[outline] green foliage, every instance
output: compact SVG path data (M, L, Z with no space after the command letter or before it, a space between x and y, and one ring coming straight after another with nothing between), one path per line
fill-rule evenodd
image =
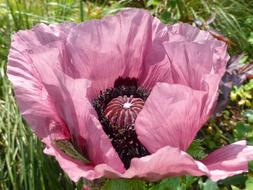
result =
M6 62L12 34L18 30L30 28L36 24L41 22L46 23L57 23L67 21L79 22L93 18L100 18L106 15L110 15L127 6L143 8L150 10L153 14L159 17L164 23L174 23L180 21L192 23L197 19L204 23L207 20L215 13L215 21L206 29L214 29L220 32L229 38L233 42L229 49L232 54L244 52L246 55L243 62L247 62L253 58L252 52L253 46L253 0L222 0L218 1L210 0L131 0L81 0L77 1L73 0L0 0L0 113L0 190L12 190L42 190L51 189L56 190L61 189L68 190L81 189L84 181L74 184L63 172L56 161L43 153L43 145L33 134L22 119L16 106L11 87L6 75ZM247 84L239 88L234 87L231 97L234 102L227 109L223 114L214 120L210 120L207 125L202 129L198 135L198 139L194 140L188 151L194 158L199 159L203 158L209 152L224 144L230 143L243 138L247 139L250 144L253 144L253 134L252 130L253 116L253 100L252 96L253 80L249 80ZM206 190L211 189L241 189L243 186L247 190L253 189L253 183L252 172L248 175L241 175L217 183L207 180L203 177L177 177L165 179L159 182L151 183L139 180L125 180L105 181L104 190L109 189L117 189L121 190L136 189L158 190L167 189L177 190L196 189ZM243 109L247 106L247 110Z
M243 174L239 174L241 175L236 175L219 181L218 184L221 187L225 187L229 188L230 186L237 187L241 189L242 187L243 189L245 185L244 185L247 179L247 176Z
M203 185L203 190L218 190L219 189L217 184L214 182L210 180L207 180Z
M232 91L231 94L231 100L234 101L235 101L239 104L237 105L251 107L253 106L253 79L251 79L248 83L240 87L239 88L235 86Z
M247 111L246 109L244 113L243 111L243 115L247 118L248 123L253 124L253 109L248 109Z
M145 182L140 180L131 180L119 179L117 180L111 180L105 183L105 184L102 188L101 190L144 190L146 189L145 185L146 186Z
M246 186L245 190L252 190L253 188L253 177L249 177L247 181L246 182Z
M206 155L205 151L204 153L203 140L197 139L195 139L190 146L187 151L193 158L198 159L203 159Z
M181 190L180 185L180 178L178 177L173 177L171 178L170 178L163 180L160 182L152 186L149 190L166 190L164 189L171 190Z
M252 131L252 127L249 126L251 125L242 122L238 122L236 125L234 132L234 136L239 139L244 139L248 137L250 132Z

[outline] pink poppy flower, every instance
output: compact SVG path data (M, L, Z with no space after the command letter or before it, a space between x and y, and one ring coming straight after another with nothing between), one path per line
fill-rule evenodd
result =
M21 113L36 134L46 144L45 153L55 156L60 165L74 182L82 177L92 180L104 176L110 178L142 178L152 181L158 180L170 176L187 175L200 176L204 175L208 176L214 181L247 171L247 161L253 159L253 146L247 146L244 140L221 148L215 151L202 160L195 160L185 152L193 140L196 134L206 121L213 110L217 97L217 90L228 59L225 43L214 38L207 32L183 23L168 26L163 24L144 10L134 9L127 9L114 16L107 17L101 20L93 20L79 24L67 23L52 25L39 24L30 30L20 31L14 35L9 55L8 70L8 76L14 86L15 94ZM69 155L67 150L61 147L65 146L72 147L71 152L82 158L78 159Z

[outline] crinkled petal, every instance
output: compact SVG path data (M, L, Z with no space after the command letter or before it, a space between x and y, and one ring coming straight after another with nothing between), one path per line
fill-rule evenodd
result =
M118 171L124 171L123 165L118 155L112 146L110 141L104 132L101 125L96 117L95 111L92 106L87 96L89 91L91 82L85 79L74 79L53 67L50 62L46 62L49 53L53 53L51 49L47 50L49 51L44 50L41 52L31 55L30 56L42 80L43 84L47 90L49 95L52 99L57 110L61 117L65 122L71 134L72 140L77 143L78 147L83 148L83 151L87 151L89 157L94 164L104 163L108 164Z
M153 89L149 97L145 103L144 107L138 116L135 125L138 138L147 149L152 153L163 147L168 145L172 147L177 147L185 151L194 138L197 132L203 123L206 118L206 113L203 112L207 93L206 92L194 90L186 86L176 84L158 83Z
M197 176L206 175L208 172L207 168L200 162L195 160L190 156L186 153L177 148L174 148L169 146L165 146L153 154L151 155L140 158L134 158L132 159L130 168L126 172L123 176L127 178L134 178L132 177L142 178L147 180L154 181L160 180L167 177L173 176L190 175Z
M86 165L80 161L74 160L68 157L68 156L61 152L57 150L58 149L51 144L47 143L47 147L44 149L44 153L55 157L63 171L66 172L72 181L76 182L82 177L92 180L96 178L100 178L101 176L100 174L95 172L92 165Z
M227 177L239 174L243 172L247 172L248 170L248 161L253 160L253 146L247 146L245 140L244 140L222 147L208 155L205 159L203 159L202 163L206 165L206 166L210 172L209 176L212 180L217 181L221 179L227 178Z
M141 67L143 66L144 58L153 40L156 40L156 36L165 26L161 24L158 20L154 18L146 11L138 9L128 9L118 13L116 16L106 17L101 20L93 20L80 24L73 29L67 40L67 48L71 56L73 66L75 67L76 77L83 77L93 81L93 87L95 90L94 94L98 93L99 91L112 86L114 82L119 76L124 77L134 77L139 78L141 71ZM166 55L164 54L159 57Z
M26 120L30 125L34 132L41 138L46 138L50 134L53 138L58 139L62 139L69 138L69 134L68 130L65 125L58 113L51 99L48 95L47 90L43 84L39 75L30 58L29 51L24 51L22 52L16 49L16 39L14 36L14 41L10 50L8 61L7 72L8 76L14 87L15 96L21 113ZM53 53L48 55L47 59L55 62L59 61L58 57L54 57ZM51 51L58 51L56 47Z
M189 86L194 89L199 90L208 91L207 109L211 110L216 99L217 95L218 85L225 71L227 62L229 58L227 51L227 46L225 43L214 38L206 31L201 30L188 24L183 23L179 23L168 27L170 39L169 42L164 42L164 47L166 50L168 57L170 61L170 71L173 83L177 83L182 84Z
M246 141L239 141L237 142L223 147L215 151L209 155L202 161L195 160L185 152L179 149L179 148L167 146L160 149L156 152L147 156L139 158L133 158L129 169L123 173L117 171L105 164L101 164L94 166L84 164L75 160L72 160L54 148L49 148L45 149L45 153L55 156L61 166L74 182L83 177L92 180L102 177L115 178L139 178L151 181L157 181L167 177L187 175L198 176L202 176L204 175L210 177L212 180L217 181L224 178L246 172L248 168L248 161L253 159L253 146L246 146Z
M228 58L226 51L226 46L224 45L219 46L219 42L216 40L211 41L202 41L202 43L190 42L167 42L163 44L167 52L168 56L170 60L170 71L173 83L182 84L190 87L196 90L204 91L208 93L205 108L207 111L205 112L211 112L214 106L218 93L217 93L219 86L220 81L225 71L226 65Z
M39 47L27 52L27 60L21 63L26 67L30 64L35 73L31 81L28 79L29 82L40 82L39 100L33 104L41 109L40 107L42 103L48 106L52 105L53 110L50 110L51 107L46 110L44 114L49 114L53 111L58 116L68 129L68 130L71 135L72 142L77 145L81 151L87 152L90 160L95 164L106 163L116 170L120 171L124 171L123 165L118 155L112 146L110 141L104 132L101 125L97 119L94 112L95 112L87 98L87 94L91 83L85 79L74 79L62 72L57 66L62 60L64 56L62 50L61 52L62 43L58 43L58 45L54 44L54 46L48 45ZM33 119L37 119L36 114L36 108L34 111L33 107L28 106L29 98L24 103L25 108L24 112L30 111L30 117ZM18 68L9 66L9 74L10 78ZM40 126L36 127L39 132L50 125ZM32 96L26 92L19 96L21 97ZM26 79L26 76L21 76L22 83ZM29 88L24 85L20 84L20 88ZM43 124L45 118L41 118L40 122ZM46 100L50 100L50 102L43 102L44 98ZM42 98L41 88L44 90ZM29 124L34 128L33 122ZM14 81L14 86L18 83ZM47 135L51 135L50 130Z
M223 76L223 74L228 57L226 50L226 44L214 38L206 31L201 30L188 24L183 23L179 23L166 27L162 27L157 32L154 39L150 45L146 55L142 70L143 71L139 78L142 86L144 86L151 89L157 82L175 83L182 82L189 84L188 80L192 79L193 80L198 81L198 79L203 78L205 74L218 73ZM190 78L187 76L196 76Z
M226 62L227 60L226 47L217 45L217 40L209 41L202 40L202 43L182 41L174 42L165 42L164 47L167 53L169 60L167 63L168 71L168 80L163 82L178 84L178 86L169 85L156 85L151 92L150 96L146 102L143 109L136 119L136 130L139 138L144 145L149 151L154 152L160 148L167 145L175 147L179 147L183 150L186 150L195 136L197 132L202 126L209 116L214 107L217 98L220 79L224 73Z
M168 64L170 65L170 71L173 83L177 83L185 85L197 90L208 90L209 86L206 85L208 77L208 75L214 75L216 74L220 76L217 78L217 82L211 85L215 86L219 83L220 79L224 73L226 66L227 59L225 46L219 51L216 49L217 47L216 41L203 41L203 44L192 42L165 42L164 45L165 48L170 61Z
M204 175L210 177L212 180L217 181L225 178L231 176L239 174L243 172L247 172L248 168L248 161L253 160L253 146L247 146L245 140L243 140L223 147L209 154L206 158L201 161L194 160L192 157L185 152L180 150L179 148L175 148L168 146L164 147L160 149L156 152L148 156L140 158L133 158L131 162L130 168L123 174L114 171L107 166L101 165L97 167L97 172L103 173L104 176L111 178L140 178L145 179L151 181L155 181L160 180L167 177L174 176L189 175L196 176L200 176Z
M157 181L167 177L174 176L189 175L198 176L207 175L209 174L208 170L205 165L200 162L195 160L189 155L185 152L177 148L167 146L160 149L156 152L150 155L144 157L138 158L132 158L130 167L125 173L121 174L103 165L98 166L94 169L98 172L103 173L104 176L111 178L139 178L144 179L150 181Z
M67 36L71 30L76 24L74 23L65 23L61 24L53 24L49 25L43 24L39 24L35 26L30 30L22 30L18 32L13 36L12 47L13 48L21 52L28 49L32 49L32 48L45 45L53 42L60 41L65 41Z
M53 66L55 66L63 72L71 76L75 76L73 72L74 70L71 65L71 61L65 49L65 41L71 30L77 24L73 23L63 23L61 24L53 24L49 25L43 24L39 24L33 27L32 29L28 30L23 30L19 31L13 35L12 40L10 54L13 52L24 54L24 52L32 52L35 48L37 52L41 47L41 51L43 51L43 46L47 46L51 48L59 48L60 51L65 52L60 55L65 57L62 57L60 62L54 61L52 60L53 63L58 64ZM21 67L20 65L14 65L17 67ZM27 67L25 66L27 65L23 64L22 67ZM49 58L48 61L50 60Z
M62 152L58 150L58 149L50 140L47 139L42 141L48 146L44 149L44 153L55 157L58 162L60 166L68 175L72 181L77 182L79 179L84 178L90 180L98 179L99 178L103 177L114 178L118 178L123 177L122 174L124 172L120 172L114 169L110 166L106 164L86 164L81 161L75 160L71 158Z
M208 31L202 30L201 30L197 27L193 27L192 25L185 23L176 23L176 24L169 26L168 27L170 42L177 42L181 41L196 42L200 43L203 41L208 41L206 40L214 41L218 41L214 39L214 38ZM226 45L222 42L220 42L218 43Z
M253 160L253 146L247 146L245 141L243 140L223 147L215 151L209 155L202 161L195 160L189 155L185 152L177 148L167 146L160 149L156 152L148 156L140 158L133 158L131 162L130 168L123 174L117 172L104 165L97 166L95 170L101 173L105 176L111 178L140 178L145 179L151 181L155 181L160 180L167 177L174 176L189 175L196 176L200 176L204 175L209 177L215 181L231 176L239 174L248 170L248 161Z

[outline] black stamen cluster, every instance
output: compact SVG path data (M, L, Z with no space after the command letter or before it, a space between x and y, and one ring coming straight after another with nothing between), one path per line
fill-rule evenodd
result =
M103 129L110 139L114 148L117 152L119 156L124 164L125 168L129 168L130 164L132 158L137 157L142 157L150 154L147 150L139 141L136 134L134 124L129 124L125 127L110 124L109 120L105 117L103 113L107 105L111 100L120 96L124 96L124 95L128 96L132 95L136 98L141 98L144 102L150 94L150 92L141 87L137 87L137 79L133 78L118 78L115 83L113 88L109 88L102 92L100 92L100 95L93 101L93 105L98 115L98 118L103 127Z

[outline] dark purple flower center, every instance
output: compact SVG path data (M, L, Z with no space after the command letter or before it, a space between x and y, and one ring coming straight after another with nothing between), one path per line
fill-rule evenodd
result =
M137 137L135 130L135 121L139 112L140 112L144 105L144 103L147 98L149 94L149 91L137 85L137 79L133 78L123 78L119 77L115 82L113 88L109 88L102 92L100 94L93 102L93 105L98 114L98 117L102 125L105 132L111 140L113 146L124 164L125 168L129 168L130 164L132 158L145 156L149 154L147 150L140 142Z

